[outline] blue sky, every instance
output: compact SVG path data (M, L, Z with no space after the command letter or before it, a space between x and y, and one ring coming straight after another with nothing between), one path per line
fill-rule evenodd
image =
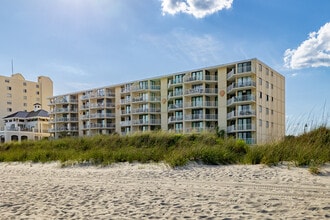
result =
M324 123L330 124L330 1L322 0L159 0L2 0L0 11L0 75L11 75L11 60L14 59L14 72L21 72L26 79L35 81L38 75L45 75L51 77L54 83L54 95L61 94L151 77L251 58L257 58L274 68L286 77L286 112L288 133L298 133L307 122L309 128Z

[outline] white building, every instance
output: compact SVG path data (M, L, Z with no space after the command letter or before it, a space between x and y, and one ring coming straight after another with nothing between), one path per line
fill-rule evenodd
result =
M24 111L19 111L7 116L3 118L5 126L3 130L0 130L0 143L13 141L32 140L39 140L45 138L47 138L51 135L48 133L49 125L49 115L47 111L41 109L41 105L37 102L34 106L34 110L30 112Z

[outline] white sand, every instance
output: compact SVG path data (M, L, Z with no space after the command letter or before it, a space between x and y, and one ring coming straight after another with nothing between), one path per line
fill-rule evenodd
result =
M58 163L42 164L0 163L0 219L323 219L330 218L330 164L322 168L323 175L316 176L309 173L308 169L304 168L289 167L285 165L274 167L267 167L259 165L206 166L193 164L183 168L172 169L162 164L116 164L106 168L94 167L80 167L60 168Z

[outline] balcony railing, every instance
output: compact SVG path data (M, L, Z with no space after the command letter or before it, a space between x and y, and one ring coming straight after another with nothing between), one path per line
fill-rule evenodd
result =
M196 76L184 77L184 82L202 81L212 81L216 82L218 79L218 77L216 76L205 75L203 76Z
M183 121L183 116L171 116L170 118L169 116L168 123L179 122Z
M213 107L218 107L218 102L214 101L205 101L203 102L186 102L184 105L185 108L192 108L197 107L202 108L206 107L204 108Z
M245 87L254 87L256 86L256 82L252 81L248 81L250 82L238 83L232 83L231 85L227 87L227 93L231 92L232 90L240 88L243 89Z
M181 103L177 104L170 104L168 107L169 111L170 110L182 109L183 108L183 104Z
M191 114L189 115L185 115L185 119L186 121L197 120L216 120L218 119L218 115L216 114Z
M255 101L255 96L251 94L252 95L247 95L237 96L233 97L228 100L227 101L227 105L230 105L234 103L243 102Z
M138 109L133 109L132 112L133 114L148 113L156 113L161 111L161 109L159 108L136 108Z
M169 92L168 97L169 98L171 98L181 96L183 95L183 91L172 91L174 92Z
M131 126L132 125L132 121L130 120L126 120L128 121L121 121L120 124L122 126Z
M168 87L169 87L176 84L182 84L183 83L183 79L177 79L179 80L171 79L170 79L168 83Z
M227 133L229 133L241 131L255 131L255 125L253 124L238 124L237 126L233 125L227 127Z
M133 120L133 125L159 125L161 124L161 120L159 119L151 119L149 120L139 119L137 120Z
M238 117L242 117L255 116L256 114L255 110L242 110L240 111L234 111L227 113L227 119Z
M89 125L86 125L85 124L84 129L98 129L102 128L113 129L115 128L115 124L113 123L109 123L105 124L101 123L93 123Z
M218 91L218 89L212 88L198 88L194 89L186 89L184 93L185 95L196 94L213 94L217 95Z
M131 103L131 99L121 99L121 104L127 104Z

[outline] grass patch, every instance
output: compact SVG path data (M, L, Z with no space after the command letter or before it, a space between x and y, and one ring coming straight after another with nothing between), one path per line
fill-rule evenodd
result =
M330 161L330 130L323 126L308 133L296 137L290 136L280 142L255 146L249 146L243 141L220 137L218 135L210 133L194 134L176 134L161 132L148 132L126 136L112 135L100 135L91 137L67 138L55 140L30 141L5 143L0 145L0 162L26 161L41 162L59 161L64 164L79 163L85 163L99 165L106 165L117 162L139 162L143 163L154 162L164 162L173 167L185 165L190 162L195 162L213 165L226 164L260 164L275 165L284 161L291 161L298 166L310 166L310 173L319 173L319 166Z

